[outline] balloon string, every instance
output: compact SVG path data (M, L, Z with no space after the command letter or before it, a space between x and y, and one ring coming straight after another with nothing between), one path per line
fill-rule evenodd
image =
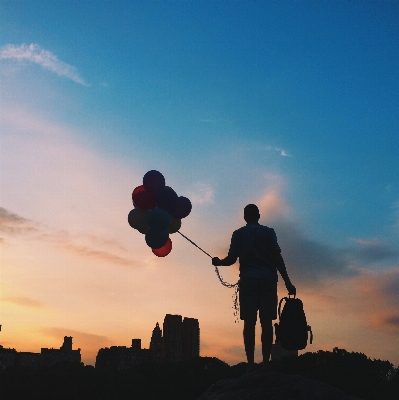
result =
M219 280L224 286L229 288L238 287L239 281L237 283L233 284L228 283L223 280L221 276L217 266L215 266L215 271ZM212 256L201 248L194 242L186 236L179 231L176 232L178 233L200 250L211 258L212 258ZM236 296L237 298L237 294L236 292ZM235 302L237 302L236 299Z
M213 257L208 253L206 252L190 239L179 231L176 232L178 233L182 236L192 244L200 250L211 258Z

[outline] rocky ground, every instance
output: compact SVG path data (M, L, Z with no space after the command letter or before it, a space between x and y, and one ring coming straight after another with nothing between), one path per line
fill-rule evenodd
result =
M256 371L254 372L245 374L240 377L233 379L224 379L219 381L214 384L204 393L196 400L360 400L357 398L348 396L339 390L329 385L295 375L287 375L282 373L271 371Z

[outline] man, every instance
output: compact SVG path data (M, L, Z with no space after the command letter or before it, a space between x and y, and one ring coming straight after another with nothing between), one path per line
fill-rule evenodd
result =
M212 265L217 266L231 266L239 257L240 265L239 298L240 304L240 319L244 321L243 337L249 372L254 369L255 330L258 309L262 332L261 336L262 344L263 367L267 370L273 339L273 328L272 321L277 318L277 269L284 281L289 294L296 295L296 289L289 278L274 229L258 224L260 216L258 206L249 203L244 209L244 218L247 224L233 233L230 247L227 257L221 260L217 257L212 258Z

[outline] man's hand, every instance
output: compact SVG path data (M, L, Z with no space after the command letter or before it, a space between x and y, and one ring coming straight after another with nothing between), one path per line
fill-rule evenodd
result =
M221 260L217 257L213 257L212 260L212 265L215 266L221 266Z
M285 285L286 283L286 287L288 291L289 296L290 295L292 295L296 296L296 288L291 282L286 282Z

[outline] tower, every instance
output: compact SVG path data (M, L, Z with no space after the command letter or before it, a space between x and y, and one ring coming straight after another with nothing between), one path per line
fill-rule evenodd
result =
M162 339L162 331L159 326L159 323L157 322L155 327L153 330L150 343L149 349L152 351L156 358L158 360L162 358L162 350L163 346Z
M64 341L60 349L61 350L65 352L72 352L72 341L73 337L65 336L64 337Z
M198 357L200 356L200 334L199 323L198 319L184 317L182 324L182 344L183 358L186 359Z
M182 350L182 316L176 315L166 314L163 325L163 358L167 361L171 361L173 362L182 360L183 351Z

